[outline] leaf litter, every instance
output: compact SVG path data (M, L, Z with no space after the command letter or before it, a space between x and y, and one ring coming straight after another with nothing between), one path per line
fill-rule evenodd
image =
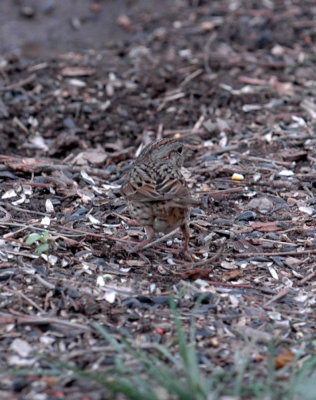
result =
M234 10L225 1L207 6L201 2L187 2L186 7L175 5L173 10L157 19L148 11L146 18L137 14L117 23L143 38L113 44L104 50L38 61L2 56L1 113L0 197L1 259L0 275L1 369L46 365L39 354L45 353L67 362L75 362L80 352L80 365L97 370L108 362L113 350L96 351L105 341L91 326L92 320L109 327L114 335L128 334L132 340L145 346L154 343L165 344L175 334L168 298L171 293L179 300L177 305L185 331L189 331L192 309L198 317L195 326L199 349L204 355L203 368L207 371L210 366L227 367L234 362L234 354L247 346L246 339L255 345L257 354L267 354L267 345L273 338L278 344L275 360L277 369L292 362L297 352L308 356L315 330L316 203L315 72L315 44L307 39L315 34L315 25L305 25L307 12L313 12L304 1L292 15L282 4L267 3L263 15L248 2ZM203 206L192 209L190 246L193 262L182 259L176 250L181 247L181 237L176 233L170 238L158 241L140 254L130 253L130 245L142 239L143 230L129 215L119 189L139 147L156 138L175 136L189 144L185 162L186 174L193 195L202 200ZM86 394L92 399L102 399L102 393L59 378L56 382L43 381L39 387L28 380L20 393L48 394L51 385L59 385L67 396L72 391ZM262 373L263 358L258 356L255 364ZM167 324L166 332L157 335L157 329ZM265 21L271 23L265 31L260 25ZM6 392L18 392L9 383ZM202 294L204 299L200 305L196 299Z

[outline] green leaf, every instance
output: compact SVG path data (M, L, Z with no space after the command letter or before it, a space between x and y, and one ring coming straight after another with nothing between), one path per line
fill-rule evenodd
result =
M26 244L30 245L41 239L42 234L32 233L26 240Z
M49 234L47 231L44 231L41 236L40 239L40 241L44 242L43 243L47 242Z
M39 255L40 255L45 252L47 252L49 248L49 244L47 243L43 243L43 244L37 247L36 249L36 253Z

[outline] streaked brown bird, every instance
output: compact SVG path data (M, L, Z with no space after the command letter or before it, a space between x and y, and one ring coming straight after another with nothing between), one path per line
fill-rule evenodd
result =
M153 142L146 146L135 161L133 166L127 175L126 179L120 190L127 201L130 214L136 220L145 228L147 239L143 241L132 250L136 252L140 251L145 245L153 240L156 232L168 233L178 227L180 227L184 235L184 251L187 252L190 235L189 229L190 211L190 207L201 202L192 198L186 182L181 172L181 168L183 163L183 153L184 143L180 142L176 139L162 139Z

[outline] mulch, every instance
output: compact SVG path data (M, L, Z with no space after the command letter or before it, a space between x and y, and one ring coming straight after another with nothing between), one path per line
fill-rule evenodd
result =
M56 58L30 61L16 56L1 57L0 71L0 230L0 282L0 369L43 368L50 364L39 355L46 354L85 369L101 369L114 362L115 352L94 328L92 322L106 326L115 337L123 334L144 348L152 343L168 343L176 334L169 303L169 294L175 297L184 329L189 332L191 317L195 315L196 338L204 370L213 365L225 368L235 362L234 354L249 342L257 343L249 352L257 374L262 374L270 340L276 342L276 356L283 351L308 355L315 332L316 189L315 16L311 1L299 1L291 6L284 2L268 2L263 6L246 0L234 8L231 1L211 2L188 1L176 3L168 12L129 15L130 39L110 46L104 50L60 55ZM202 199L203 206L192 209L190 247L192 262L182 258L178 250L183 245L180 233L136 254L125 249L143 238L143 228L130 218L120 191L124 176L141 146L157 138L176 136L190 145L183 171L194 197ZM61 393L69 399L102 399L102 390L68 377L6 377L1 378L0 397L22 399L41 394L52 400ZM30 234L39 234L38 242L27 244ZM48 243L48 250L39 255L39 244Z

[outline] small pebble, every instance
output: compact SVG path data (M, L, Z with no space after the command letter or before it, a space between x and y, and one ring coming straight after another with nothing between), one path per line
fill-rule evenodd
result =
M140 301L134 298L129 298L122 301L122 305L129 308L141 308L142 306Z
M32 7L26 6L22 6L20 10L20 14L24 17L29 18L33 18L35 15L35 11Z
M163 296L157 296L152 298L153 303L156 304L161 305L165 305L169 306L169 296L165 296L161 295Z
M210 302L214 302L215 298L215 296L213 293L209 292L198 292L194 294L193 299L194 302L198 301L202 304L209 304Z
M256 217L256 213L252 211L246 211L242 213L238 216L236 218L237 221L245 221L254 220Z

